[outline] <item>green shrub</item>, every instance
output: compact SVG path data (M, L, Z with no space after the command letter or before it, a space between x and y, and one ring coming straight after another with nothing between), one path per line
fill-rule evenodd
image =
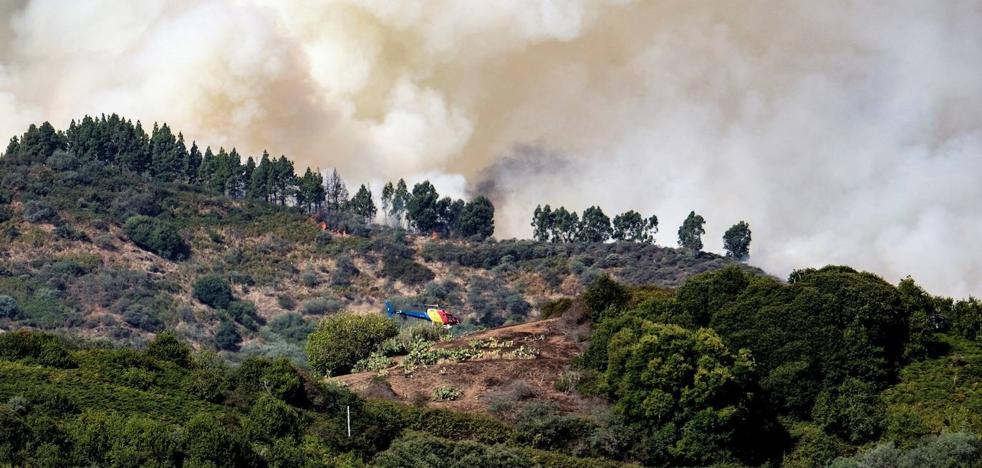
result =
M295 300L291 296L281 294L277 296L277 302L280 307L287 310L293 310L297 304Z
M591 428L588 422L578 417L559 414L558 408L551 404L541 405L534 402L526 406L519 418L519 422L515 428L515 440L519 443L541 449L552 450L563 449L575 441L580 440L588 434Z
M32 223L54 223L58 221L58 213L49 205L43 201L31 200L25 203L22 211L22 215L25 220Z
M215 414L205 413L200 413L191 418L189 422L185 425L187 446L186 450L189 464L196 466L234 467L241 466L256 466L257 459L243 436L243 432L234 417L222 415L217 418Z
M228 306L227 311L232 319L246 327L248 329L253 331L257 330L259 326L265 323L264 319L258 314L256 307L252 302L246 301L233 300Z
M344 255L336 257L336 266L331 276L331 285L345 287L350 285L352 281L360 272L355 266L350 256Z
M492 447L466 441L456 442L416 433L410 433L394 441L388 449L375 457L372 465L389 467L404 466L437 466L453 468L463 468L483 466L492 467L532 467L536 465L533 461L514 449L502 447Z
M561 315L572 306L572 300L569 298L559 298L561 299L551 300L541 305L540 308L543 319L547 319L552 317L556 317Z
M246 430L252 440L270 440L283 437L298 437L300 432L300 416L297 411L280 400L264 393L251 406L246 426Z
M223 401L230 386L228 364L219 356L212 352L204 352L193 355L192 370L184 378L181 384L182 389L189 394L208 402L217 403Z
M337 375L349 372L358 361L366 357L386 339L396 335L398 331L394 323L381 315L358 315L349 313L326 318L319 323L316 330L310 334L305 348L309 365L320 374Z
M630 293L627 288L613 280L609 275L602 275L590 285L582 295L582 299L590 311L591 318L598 322L603 318L603 315L608 308L615 310L621 309L627 305L630 298Z
M890 467L904 468L933 467L977 467L982 456L982 438L972 433L953 432L923 437L915 446L907 448L898 448L891 442L883 443L862 452L850 458L840 458L833 461L829 466L833 468Z
M60 368L72 368L77 367L77 363L71 355L62 340L54 335L23 330L19 330L14 332L0 333L0 359L9 360L20 360L45 366Z
M417 285L425 283L433 279L435 275L433 272L423 265L416 262L411 258L393 255L386 255L383 260L383 266L381 273L384 277L399 281L408 285Z
M232 351L238 351L242 338L233 323L226 321L222 321L217 330L214 338L216 346L221 350Z
M0 319L15 319L19 317L20 313L20 307L16 300L10 296L4 295L0 295Z
M160 320L152 310L141 304L132 304L123 312L123 318L126 323L142 330L154 333L161 331L165 328L165 324Z
M369 371L378 372L390 367L394 362L381 351L377 351L370 354L368 357L361 360L356 363L352 370L354 372L362 372Z
M319 278L316 272L309 270L304 270L300 275L300 283L309 288L316 287L320 282Z
M197 278L193 285L193 294L196 299L202 303L211 307L216 308L223 309L227 308L233 299L232 292L230 285L224 277L214 274L210 274Z
M170 425L150 418L134 415L125 419L119 418L113 418L109 427L110 433L110 442L106 457L109 465L116 466L147 466L152 465L169 466L175 466L180 463L183 445L180 436L179 428Z
M301 305L301 313L308 315L322 315L336 312L342 308L343 304L339 301L337 299L325 297L318 297L303 301Z
M168 331L158 334L147 346L146 351L147 355L159 360L170 361L183 368L188 366L191 361L191 347L186 343L179 339L175 333Z
M288 341L295 344L303 343L314 329L314 325L304 319L301 315L294 313L288 313L276 317L269 322L269 330L279 335Z
M815 404L812 415L815 422L828 432L838 435L847 441L855 444L875 440L882 430L885 417L885 410L880 400L878 392L869 384L855 379L849 379L833 390L826 390L820 394Z
M183 260L189 257L190 249L173 225L159 219L141 215L128 218L124 226L124 230L129 238L138 246L143 249L159 255L170 260Z
M463 392L453 387L449 386L442 386L437 388L433 392L433 396L434 400L439 401L452 401L457 399L462 396Z
M74 241L81 241L88 242L90 239L87 234L83 232L65 224L60 224L55 228L54 233L57 237L67 240Z

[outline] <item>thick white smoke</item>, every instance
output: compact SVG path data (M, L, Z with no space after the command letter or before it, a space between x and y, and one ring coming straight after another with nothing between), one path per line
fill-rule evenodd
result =
M982 4L976 0L872 2L834 1L695 2L679 0L431 0L373 1L229 0L125 1L0 0L0 133L13 136L31 122L47 119L60 126L85 113L116 112L146 121L162 120L211 145L238 145L240 151L285 153L305 166L338 167L351 182L432 176L456 192L463 184L492 191L498 210L498 237L527 236L530 212L538 202L580 209L598 203L610 214L631 208L660 215L660 244L674 244L676 227L691 209L708 220L707 249L719 250L722 231L745 218L754 230L753 263L779 275L797 267L844 263L875 271L894 281L910 273L934 292L959 295L982 292L982 251L973 247L982 230L982 101Z

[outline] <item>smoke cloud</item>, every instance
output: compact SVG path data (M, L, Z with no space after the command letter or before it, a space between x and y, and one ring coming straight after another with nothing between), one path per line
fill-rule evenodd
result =
M338 167L351 182L432 177L452 191L489 192L498 206L498 237L528 237L531 212L539 202L581 210L597 203L609 214L631 209L660 216L659 244L674 245L676 228L691 209L707 218L707 249L719 251L721 232L742 218L753 228L752 262L780 276L797 267L842 263L874 271L893 281L910 274L934 292L957 295L982 293L982 250L974 247L982 231L982 45L982 3L970 0L889 2L801 1L694 2L681 0L429 0L375 1L227 0L125 1L0 0L0 134L13 135L39 119L63 126L83 114L118 113L147 122L166 121L192 139L215 146L236 146L245 154L285 153L303 166Z

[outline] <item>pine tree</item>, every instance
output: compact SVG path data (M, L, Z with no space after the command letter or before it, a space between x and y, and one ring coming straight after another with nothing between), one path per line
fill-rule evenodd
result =
M202 155L195 141L192 145L188 153L188 158L185 170L185 178L190 183L196 183L198 180L198 171L200 168L202 161Z
M270 202L270 192L269 187L271 164L268 152L264 150L259 163L256 168L252 173L249 183L248 195L251 200Z
M199 184L209 187L211 186L211 180L213 177L216 170L216 158L210 147L207 147L202 159L196 178Z
M336 167L324 181L325 190L326 209L331 212L337 212L342 210L347 202L349 195L344 182Z
M184 169L184 162L186 158L183 136L179 146L177 139L166 124L160 127L155 124L150 139L150 173L155 180L168 182L178 180Z
M373 199L371 191L362 184L356 193L351 199L348 204L350 211L362 218L367 225L374 219L377 212Z
M288 200L295 196L297 185L293 162L287 159L285 156L281 155L271 166L272 187L271 191L281 206L285 206Z

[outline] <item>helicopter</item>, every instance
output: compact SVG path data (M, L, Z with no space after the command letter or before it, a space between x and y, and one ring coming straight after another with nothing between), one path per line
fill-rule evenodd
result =
M391 302L385 301L386 312L389 317L400 315L429 321L437 325L441 325L447 328L460 323L460 319L456 316L439 307L438 305L428 305L426 310L400 309L396 309Z

